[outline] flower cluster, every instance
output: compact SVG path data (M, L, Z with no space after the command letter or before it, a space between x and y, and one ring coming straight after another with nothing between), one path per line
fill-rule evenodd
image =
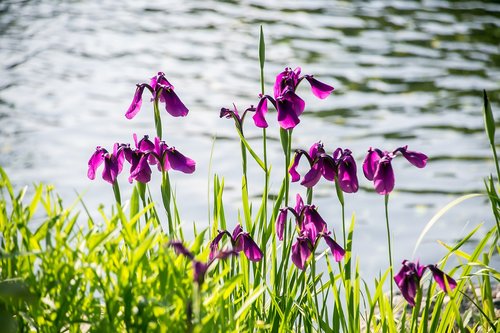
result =
M300 149L295 152L293 163L289 169L289 173L291 177L292 182L296 182L300 180L300 174L296 171L301 157L306 156L311 168L305 175L301 183L306 187L312 187L317 184L321 176L330 181L337 181L343 192L350 193L357 192L359 186L358 183L356 165L355 161L350 150L338 148L333 152L332 156L326 154L322 142L317 142L310 147L309 152Z
M402 154L411 164L419 168L425 167L427 162L428 157L422 153L408 150L406 145L398 148L391 152L385 151L382 152L380 149L375 149L369 148L368 153L363 164L363 171L366 178L374 183L376 192L382 195L387 195L394 189L395 181L394 172L391 163L398 153Z
M274 98L268 95L262 95L256 108L256 112L253 119L256 126L262 128L267 128L268 124L265 118L267 111L267 101L269 100L277 110L278 116L278 123L284 129L289 129L293 128L300 122L299 117L305 109L305 102L296 94L296 90L301 81L305 78L310 84L314 95L321 99L326 98L334 89L334 88L317 80L311 75L300 76L301 70L299 66L294 70L287 68L277 76L274 86Z
M252 238L249 233L243 231L242 227L238 224L233 231L232 234L225 230L219 230L218 234L212 241L210 245L210 253L209 257L211 260L219 256L220 252L219 247L219 243L224 236L229 236L233 249L236 253L243 252L247 258L251 261L256 262L262 260L263 254L261 250Z
M415 306L415 298L419 287L420 289L420 281L427 267L431 272L434 279L443 291L447 292L454 289L457 285L455 280L437 268L437 265L433 265L421 266L418 261L414 263L407 260L402 261L402 269L394 276L394 280L399 289L400 289L403 296L411 306Z
M156 165L159 171L165 172L171 169L190 174L195 171L195 162L181 153L174 147L170 147L163 141L156 137L154 143L150 141L148 136L144 136L141 140L137 141L137 137L134 133L134 138L135 148L131 148L129 144L121 144L115 143L113 153L109 153L106 149L99 146L89 160L88 165L88 178L93 180L97 170L104 161L104 166L102 178L109 183L114 184L118 175L122 172L124 159L131 165L130 171L129 182L131 183L135 180L142 183L148 183L151 179L151 170L150 165Z
M336 261L340 261L344 256L345 252L343 248L330 236L332 232L328 231L326 223L317 211L315 205L304 205L301 195L297 194L295 207L286 207L281 209L276 222L276 233L279 240L283 240L284 229L286 224L288 210L294 215L299 234L295 242L292 246L292 261L299 269L304 270L306 262L317 247L320 239L323 238L329 247Z

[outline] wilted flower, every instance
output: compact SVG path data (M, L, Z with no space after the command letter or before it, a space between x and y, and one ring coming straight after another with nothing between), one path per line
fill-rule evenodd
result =
M138 84L132 102L125 115L127 119L132 119L140 110L142 103L142 97L145 87L152 93L152 100L159 101L165 104L166 111L174 117L186 116L188 114L188 110L186 107L178 97L174 91L174 88L166 78L164 72L159 72L156 76L152 77L149 84L146 83Z
M201 262L195 259L194 255L184 246L182 242L178 241L172 241L168 243L168 246L172 247L178 255L182 255L186 257L192 261L193 273L193 280L200 285L204 282L205 276L211 264L217 259L224 259L232 255L236 255L238 253L234 251L221 251L217 253L217 255L212 258L207 262Z
M334 89L334 88L317 80L311 75L300 76L301 69L298 67L294 70L287 68L277 76L274 86L274 98L268 95L261 95L260 100L257 106L255 115L253 117L256 127L266 128L268 125L265 119L265 115L267 112L267 99L271 102L278 112L278 121L281 127L285 129L293 128L300 122L299 117L305 109L305 103L295 92L297 87L304 78L311 84L312 91L315 96L321 99L326 98Z
M422 153L408 150L406 145L396 149L392 152L385 151L383 152L379 149L374 149L370 148L363 164L363 170L365 177L369 180L374 182L376 192L383 195L387 195L393 190L395 182L394 172L391 163L393 158L395 158L399 152L413 165L419 168L425 167L427 162L428 157Z
M420 287L420 281L426 269L429 268L435 280L443 291L447 292L454 289L457 285L455 280L437 268L437 265L433 265L421 266L418 261L414 263L407 260L402 261L402 268L394 277L394 279L403 296L411 306L415 306L415 299L417 292Z
M230 238L233 250L238 253L243 251L246 257L251 261L257 262L261 260L263 256L262 252L258 246L249 234L249 233L243 231L240 225L238 224L233 231L232 235L226 230L221 230L218 234L212 241L210 245L210 259L217 257L220 251L218 245L225 234Z
M322 142L317 142L310 147L309 152L302 150L296 150L292 164L289 170L292 182L300 181L300 175L296 169L302 156L306 157L311 167L302 180L301 184L307 187L312 187L317 184L322 175L326 179L332 181L337 181L339 186L343 192L350 193L358 192L358 184L356 164L351 151L348 149L337 148L331 156L326 154Z

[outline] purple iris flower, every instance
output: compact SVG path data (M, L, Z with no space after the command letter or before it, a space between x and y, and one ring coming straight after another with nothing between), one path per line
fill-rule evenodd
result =
M213 239L210 245L210 253L209 257L212 261L212 259L218 256L219 250L218 244L222 239L225 234L230 237L231 242L233 250L238 253L243 252L248 259L255 262L259 261L263 258L263 253L255 242L247 232L244 232L240 225L238 224L233 231L232 235L226 230L219 231L218 235Z
M88 171L87 175L89 179L94 180L96 172L100 166L104 161L104 167L102 175L103 179L111 184L114 184L118 175L122 170L123 166L124 154L124 150L126 146L121 144L115 143L113 149L113 153L111 154L104 148L98 146L93 154L90 158L88 162Z
M193 280L200 285L204 282L205 277L206 273L213 262L217 259L225 259L232 255L237 255L237 252L233 251L221 251L217 253L217 255L212 258L207 262L201 262L195 259L194 255L179 241L172 241L167 244L173 248L178 255L182 255L186 257L192 261L193 271Z
M437 265L433 265L421 266L418 261L414 263L407 260L402 261L402 268L394 277L394 279L403 296L411 306L415 306L415 299L417 292L420 287L420 281L427 267L430 270L435 280L443 291L447 292L454 289L457 284L455 280L437 268ZM446 286L448 285L449 289Z
M160 101L165 104L166 111L174 117L182 117L187 115L189 111L179 98L174 91L174 88L166 78L164 72L158 72L157 76L152 77L149 84L146 83L138 84L131 104L125 114L126 118L131 119L139 112L142 104L142 97L145 87L152 93L152 100Z
M363 163L363 170L365 177L369 180L374 182L376 192L382 195L387 195L393 190L395 183L394 173L391 162L396 157L398 153L402 154L411 164L419 168L425 167L427 162L428 157L422 153L408 150L406 145L396 149L392 152L382 151L379 149L373 149L370 147Z
M310 83L313 94L320 99L326 98L334 89L334 88L317 80L311 75L300 76L301 70L299 66L294 70L287 68L277 76L274 86L274 98L268 95L261 95L260 100L257 106L255 115L253 117L256 126L263 128L269 127L265 118L267 111L267 99L271 102L278 112L278 122L283 129L287 129L294 128L300 121L299 117L305 109L305 102L295 93L297 87L304 78Z
M285 224L287 220L287 212L289 211L294 215L299 232L296 242L292 246L292 260L299 269L304 269L306 262L317 246L320 239L323 238L332 251L334 258L337 262L341 260L345 254L344 249L329 235L331 234L327 229L327 224L317 211L315 205L304 205L301 196L297 193L297 202L295 208L289 207L281 209L276 222L276 232L279 240L283 240L283 232Z
M322 176L326 179L332 181L337 181L343 192L350 193L357 192L358 188L357 169L355 161L350 150L338 148L333 152L332 156L326 155L322 142L317 142L310 147L309 152L302 150L296 150L293 162L289 170L292 182L300 181L300 175L296 169L302 156L306 157L311 167L302 180L301 185L308 187L312 187L318 183Z

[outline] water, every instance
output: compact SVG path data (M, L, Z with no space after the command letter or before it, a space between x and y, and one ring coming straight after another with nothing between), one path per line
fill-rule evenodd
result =
M361 190L355 195L346 195L347 215L356 212L357 224L354 246L366 277L386 267L386 246L383 198L372 191L372 185L362 177L360 165L369 146L390 150L405 145L428 154L431 158L427 168L419 170L400 159L394 161L397 191L391 195L390 208L395 263L411 257L416 239L430 218L447 203L462 194L483 190L483 178L494 171L487 140L483 132L481 89L488 90L496 118L500 119L498 98L500 90L500 5L494 2L429 1L359 2L327 1L121 1L119 7L115 1L4 1L0 2L0 162L17 186L43 181L54 184L68 204L77 197L74 191L85 192L84 200L93 212L100 203L112 203L111 187L102 180L90 181L86 178L87 161L97 144L110 148L114 142L132 142L132 133L153 135L152 108L145 100L141 113L131 121L125 119L124 114L132 98L135 83L143 82L160 70L164 71L191 112L186 119L164 118L166 141L197 161L197 172L193 175L173 174L182 217L187 229L207 226L207 198L209 172L225 176L225 198L228 224L236 225L240 191L239 143L231 121L218 118L220 108L235 103L241 109L256 103L259 90L257 47L259 25L264 25L267 46L266 89L270 93L275 75L287 66L301 66L303 71L335 86L335 93L325 101L316 100L304 85L299 91L306 101L307 109L294 133L293 148L307 148L315 141L322 140L329 151L339 146L351 148L358 162ZM466 201L445 214L425 239L415 256L424 264L436 262L446 251L435 240L453 243L479 223L493 225L486 199L480 198ZM315 191L315 202L331 227L340 232L340 213L332 184L322 181ZM269 159L274 171L271 193L277 192L283 164L275 114L269 114ZM248 121L245 131L255 150L261 152L260 132ZM250 163L250 178L257 182L263 179L255 163ZM119 179L126 198L130 193L125 174ZM253 182L249 190L253 197L260 195L260 184ZM154 174L153 193L159 199L155 184L160 175ZM305 191L298 185L292 185L292 194ZM214 136L215 142L211 167L209 159Z

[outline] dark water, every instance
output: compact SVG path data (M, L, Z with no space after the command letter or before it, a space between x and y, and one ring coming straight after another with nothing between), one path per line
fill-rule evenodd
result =
M75 190L85 193L85 201L94 211L98 203L112 203L112 188L101 180L90 182L86 177L87 160L97 145L111 147L114 142L132 142L132 133L153 135L152 108L145 101L141 113L132 121L125 120L124 114L132 98L135 83L142 82L160 70L164 71L191 112L186 119L164 118L166 141L197 161L198 167L195 176L173 175L182 217L188 230L195 223L200 227L207 224L207 195L209 172L225 176L227 221L233 226L238 219L240 178L239 145L232 121L218 118L219 108L235 103L242 109L255 102L260 89L257 56L258 28L263 25L267 42L266 90L270 93L275 75L286 66L301 66L303 71L335 86L336 90L328 100L316 100L303 86L300 91L307 104L306 112L294 133L293 148L307 148L315 141L322 140L329 151L339 146L353 150L359 166L369 145L389 150L402 145L427 153L431 157L428 167L422 170L412 167L402 159L395 160L396 188L390 202L395 262L411 257L416 239L427 222L444 205L462 194L481 191L484 177L494 171L487 140L483 132L481 89L488 90L495 114L499 120L500 64L500 4L494 2L465 1L390 1L355 2L331 1L49 1L2 1L0 5L0 162L18 186L40 181L53 183L68 203L76 197ZM348 216L355 211L357 219L355 245L364 273L373 274L386 266L386 247L383 197L373 193L369 181L360 178L361 190L355 195L346 195ZM484 197L467 201L445 214L415 254L424 264L438 260L445 252L436 240L453 242L479 223L486 222L481 234L493 223ZM332 184L322 181L316 189L316 204L332 228L340 231L340 214ZM269 116L269 158L274 170L271 192L276 193L283 165L275 114ZM262 181L257 165L250 164L251 180ZM256 138L261 134L248 122L246 128L248 138ZM250 192L254 197L260 194L260 183L251 183ZM123 174L119 181L126 197L130 189ZM209 158L214 136L213 162L209 170ZM251 141L257 151L261 150L260 140ZM304 189L294 184L292 194Z

